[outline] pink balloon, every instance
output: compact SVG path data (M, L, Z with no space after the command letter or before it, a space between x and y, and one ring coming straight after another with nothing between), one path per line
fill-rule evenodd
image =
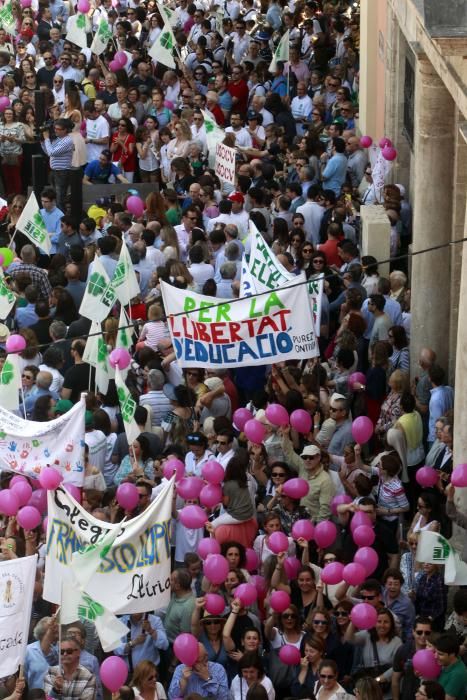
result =
M79 503L81 503L81 493L80 489L76 486L70 483L63 484L65 489L69 494L71 496Z
M417 470L416 475L416 481L423 487L434 487L438 480L438 474L436 470L429 466L423 466Z
M374 543L375 539L375 533L373 529L367 526L363 525L354 529L352 534L355 544L360 547L368 546L369 547Z
M192 666L196 663L199 654L198 641L196 637L188 633L182 633L177 636L174 642L173 649L175 655L179 660L182 663L188 666Z
M133 483L125 482L119 485L116 492L116 498L118 503L124 510L133 511L138 504L139 500L139 495L138 491L136 487Z
M253 418L253 419L247 421L244 426L244 431L246 438L250 441L255 444L261 444L265 437L266 433L266 429L264 425L259 421Z
M129 212L138 218L142 216L144 212L144 203L142 199L138 196L132 195L127 199L126 203L126 207Z
M17 496L12 490L7 489L0 491L0 512L7 516L14 516L17 514L19 507L19 501Z
M174 104L172 101L168 100L164 100L164 107L166 107L171 110L175 109L174 108Z
M348 376L348 385L351 390L353 390L353 387L355 383L362 384L366 386L366 377L363 373L359 372L355 372Z
M221 615L224 611L225 607L225 603L224 599L221 595L213 593L207 593L205 597L205 608L208 613L212 615Z
M366 571L363 565L354 562L346 565L343 570L343 575L344 581L350 585L355 586L359 586L364 582L367 577Z
M204 483L202 479L198 477L194 476L182 478L177 485L177 493L184 499L195 499L199 498L202 488L203 490Z
M373 524L368 514L362 511L357 511L352 517L350 524L350 528L352 532L360 526L373 527Z
M379 146L382 150L383 149L386 147L390 147L392 146L392 142L389 138L385 137L382 137L379 142Z
M345 494L340 494L332 498L331 505L331 510L333 515L337 515L337 507L342 504L347 504L352 502L352 498L349 495Z
M282 493L287 496L296 500L298 500L308 495L309 491L309 485L307 481L302 478L298 477L296 478L290 479L283 484Z
M316 525L314 535L314 539L316 543L319 548L324 548L328 547L333 544L337 536L337 529L334 523L330 521L326 520L321 522Z
M302 409L296 409L291 413L290 418L290 424L293 429L300 433L305 434L309 433L311 429L312 423L312 419L310 415L306 410Z
M22 8L27 8L31 7L32 3L32 0L20 0L20 4Z
M13 476L9 483L9 488L11 489L14 484L21 483L29 483L27 479L23 476L18 474Z
M21 506L25 506L29 501L32 495L32 488L27 481L21 481L23 482L18 482L9 487L15 493L18 498L19 504Z
M222 555L216 554L212 554L206 559L203 568L204 575L210 582L217 585L223 583L227 578L229 571L229 565L226 559Z
M8 353L18 353L23 351L26 347L26 339L22 335L16 334L12 334L7 340L5 344L6 349Z
M271 404L266 408L265 413L267 419L272 425L277 426L287 426L289 423L289 416L287 411L282 405L275 403L277 404Z
M456 487L467 487L467 464L461 464L456 466L453 471L451 475L451 483Z
M122 68L126 65L128 61L128 57L124 51L118 51L115 53L114 60L115 60L119 63Z
M43 515L47 512L47 491L44 489L38 489L32 493L32 495L27 504L34 507Z
M124 348L116 348L109 354L109 362L112 367L122 370L126 369L130 364L132 359L130 353Z
M128 669L124 660L118 656L112 655L105 659L100 666L100 678L105 687L112 692L117 692L125 682L128 676Z
M198 554L201 558L201 559L205 560L209 554L220 554L221 548L219 542L213 538L209 537L201 539L199 543L197 549Z
M352 426L352 435L355 441L360 444L364 444L367 443L373 434L374 427L372 421L366 416L359 416L353 421Z
M253 419L253 414L248 409L244 408L239 408L234 412L233 417L233 422L239 431L243 431L245 426L248 421Z
M243 607L247 607L253 604L257 599L258 593L254 585L250 583L243 583L238 586L234 589L234 593L235 597L239 599Z
M90 8L90 3L86 0L78 0L77 8L79 12L85 14L89 12Z
M314 531L314 524L309 520L303 519L295 522L292 527L292 534L293 538L297 540L300 538L310 541L313 539Z
M430 680L437 679L442 670L432 649L421 649L415 653L412 659L413 668L423 679Z
M269 549L275 554L279 554L282 552L287 552L289 544L287 536L283 532L277 531L272 533L269 537L268 544Z
M250 581L255 587L258 592L258 595L264 597L266 594L268 589L268 585L265 578L260 575L251 576Z
M286 557L283 564L286 575L289 580L293 580L297 578L299 571L302 565L300 561L297 557Z
M354 556L354 562L361 564L365 568L367 576L371 576L378 567L379 560L378 555L375 550L370 547L365 546L358 549Z
M251 548L246 548L246 563L245 567L248 572L252 572L258 570L258 557L255 551Z
M377 622L377 611L374 607L367 603L358 603L352 608L350 616L352 622L357 629L367 630L373 628Z
M383 158L388 161L393 161L396 159L397 155L397 150L391 146L386 146L388 147L383 148L382 153Z
M224 479L224 469L220 463L214 460L210 460L203 465L202 470L202 476L204 480L211 484L221 484Z
M196 505L188 505L183 508L179 513L179 517L180 521L185 527L193 529L198 529L203 527L207 521L207 514L200 506Z
M365 135L360 138L360 145L364 148L368 148L372 145L373 141L371 137L372 136Z
M285 611L291 604L291 600L290 595L286 592L281 590L277 590L272 593L270 597L270 607L276 612L281 613Z
M170 480L175 472L175 482L177 483L183 478L185 471L185 465L181 460L174 458L168 460L165 464L163 468L163 474L166 479Z
M290 644L286 644L280 648L279 653L279 657L283 664L290 665L290 666L299 664L301 660L300 650L296 647Z
M3 112L8 106L9 108L11 104L9 98L5 96L1 96L3 97L0 97L0 112Z
M321 572L321 580L325 583L331 585L339 584L343 581L343 577L344 565L340 562L331 562L325 566Z
M23 529L28 530L32 530L36 528L41 522L42 518L41 514L35 507L31 506L25 506L19 510L16 517L18 523Z
M221 503L222 499L222 489L220 485L214 484L208 484L201 489L200 497L200 501L202 505L208 508L212 508Z
M59 471L52 467L43 467L39 475L39 482L42 488L49 490L55 490L61 483L63 479L62 475Z

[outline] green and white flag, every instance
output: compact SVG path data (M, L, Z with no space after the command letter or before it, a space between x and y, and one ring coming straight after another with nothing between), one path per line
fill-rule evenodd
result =
M91 28L90 22L86 15L82 13L78 13L77 15L74 15L69 18L67 24L67 30L66 39L81 48L87 49L87 36L86 34Z
M206 141L208 149L209 167L214 168L216 157L216 144L222 142L225 137L225 131L217 125L216 121L206 111L202 110L206 135Z
M16 24L14 16L12 10L12 3L8 2L3 5L0 9L0 25L8 34L15 35L16 33Z
M21 388L21 374L18 361L18 355L14 354L8 354L0 374L0 405L4 408L13 411L18 410L19 406L19 395Z
M106 394L108 390L108 386L110 377L107 346L102 335L100 322L92 321L83 356L83 360L95 368L95 382L98 389L102 394Z
M115 373L115 380L120 406L120 411L123 421L128 443L130 444L137 438L141 431L140 430L134 419L134 415L137 405L136 401L132 397L126 385L121 372L117 367Z
M2 321L5 320L8 315L15 304L16 298L14 294L8 286L6 282L2 271L0 269L0 318Z
M148 53L153 60L171 69L175 69L176 67L175 61L173 56L173 52L176 45L176 41L172 30L169 24L165 20L164 27L149 50Z
M290 31L288 30L282 37L277 47L270 65L268 70L272 73L276 70L277 65L277 61L288 62L289 60L290 35Z
M116 345L117 348L123 348L129 351L132 345L133 332L130 321L126 313L124 306L121 306L119 321L119 329L117 334Z
M97 55L101 54L106 50L108 43L113 37L112 31L108 22L105 18L101 18L100 20L90 48L91 52Z
M140 289L138 281L126 244L123 240L122 245L117 266L112 277L112 286L121 304L126 305L130 303L130 300L136 297L140 294Z
M50 238L43 220L35 193L31 192L30 196L16 225L16 228L23 233L37 246L49 255L51 248Z
M81 305L79 311L80 315L100 323L107 317L114 305L117 298L114 290L107 274L97 255L92 264L92 272L88 279L87 284Z
M169 24L172 28L176 26L178 20L175 11L164 5L158 2L157 6L161 15L161 16L165 23Z
M467 563L461 560L460 556L445 537L438 533L427 531L421 531L417 547L416 560L420 562L444 565L444 581L446 585L467 585Z

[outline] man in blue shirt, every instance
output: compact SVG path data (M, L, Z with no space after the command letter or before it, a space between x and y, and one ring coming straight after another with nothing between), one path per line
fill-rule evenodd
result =
M36 323L39 319L35 311L35 305L39 297L38 292L35 286L31 284L27 286L24 292L25 298L27 302L27 305L23 307L17 307L15 315L15 320L17 327L19 330L23 328L28 327Z
M454 407L454 390L449 386L445 385L445 371L438 365L434 363L428 371L428 375L432 386L429 407L428 445L431 446L435 439L435 424L438 419Z
M74 150L74 144L73 140L69 134L73 125L71 121L65 118L58 118L54 123L55 138L51 141L49 129L42 130L42 140L41 145L43 150L49 157L50 168L53 174L53 178L56 192L57 205L64 210L67 192L70 184L70 175Z
M36 625L33 632L36 641L27 645L24 666L24 676L29 688L43 688L44 678L50 666L58 664L58 655L56 645L58 638L58 626L54 617L43 617Z
M160 660L160 650L168 650L169 644L162 620L158 616L151 614L135 613L130 615L125 615L120 618L121 622L128 627L128 636L122 640L122 644L114 650L115 654L122 657L132 671L140 661L147 660L151 661L157 666Z
M98 159L91 161L86 167L84 172L83 183L87 185L96 184L108 184L111 176L120 182L124 183L128 183L128 180L122 175L121 171L112 161L111 152L107 149L102 151Z
M221 664L214 662L209 662L207 652L203 644L198 644L199 652L198 659L192 667L182 664L176 667L168 693L169 700L186 696L192 693L197 693L204 698L216 698L216 700L228 700L229 696L229 690L226 672Z
M332 143L332 156L326 164L322 172L323 184L323 189L329 189L334 191L337 197L339 196L343 185L346 179L347 167L347 158L345 154L346 146L345 140L339 137L334 137ZM322 158L326 159L326 154L323 154Z
M42 208L39 210L42 217L51 241L51 254L57 253L57 244L61 229L61 220L65 213L59 209L56 204L57 195L54 189L50 187L45 187L41 194L41 200Z

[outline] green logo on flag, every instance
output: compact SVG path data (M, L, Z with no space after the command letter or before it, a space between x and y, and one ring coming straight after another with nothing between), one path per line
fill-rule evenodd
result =
M106 372L107 370L106 364L107 356L107 347L102 337L99 337L98 340L97 361L102 364L104 364L104 368Z
M112 278L112 283L114 287L118 286L124 282L126 273L126 266L124 261L120 261L117 265L115 269L114 274Z
M206 119L205 118L204 123L206 133L209 133L214 131L215 127L214 123L210 120Z
M36 212L32 217L25 225L25 233L32 239L36 241L41 244L45 241L47 235L47 231L43 220L40 212Z
M102 41L107 41L112 38L112 33L107 22L103 20L99 25L97 34Z
M448 542L441 537L439 537L438 540L439 546L435 546L433 549L433 558L438 560L443 561L450 555L451 548Z
M79 617L92 622L96 620L98 617L103 615L105 610L103 606L84 593L83 592L82 598L78 606L78 615Z
M88 289L89 293L94 296L99 296L104 293L107 287L105 279L102 275L95 271L91 276L89 280Z
M7 360L4 364L2 371L0 375L0 383L4 385L10 384L14 377L14 367L11 362Z
M5 282L3 278L0 281L0 296L7 297L7 299L10 303L15 301L15 297L13 293L8 287Z
M85 29L86 23L86 19L84 14L80 13L79 13L77 18L76 25L77 27L81 29Z
M164 32L161 36L161 38L160 43L162 47L168 50L173 50L174 46L172 39L172 33L170 32Z
M118 387L117 392L120 404L122 418L124 422L129 423L133 418L136 408L136 403L126 391L123 387Z

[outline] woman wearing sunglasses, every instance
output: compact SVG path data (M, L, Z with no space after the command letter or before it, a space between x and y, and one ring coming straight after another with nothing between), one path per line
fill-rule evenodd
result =
M135 695L135 700L166 700L167 696L161 683L157 681L158 674L157 669L154 663L148 660L144 660L137 664L135 668L131 685Z
M206 649L209 661L219 663L225 667L229 658L226 650L223 644L223 628L227 619L217 615L209 615L205 609L205 596L196 599L196 603L192 613L191 626L191 633L199 639Z
M338 682L338 667L335 661L328 659L322 661L319 667L319 677L315 684L314 691L315 700L344 700L352 698Z
M319 668L323 659L325 651L325 645L321 639L312 635L308 635L302 640L301 649L301 660L300 665L295 667L295 671L296 677L290 688L292 697L307 697L307 692L312 692L315 685L319 678Z

